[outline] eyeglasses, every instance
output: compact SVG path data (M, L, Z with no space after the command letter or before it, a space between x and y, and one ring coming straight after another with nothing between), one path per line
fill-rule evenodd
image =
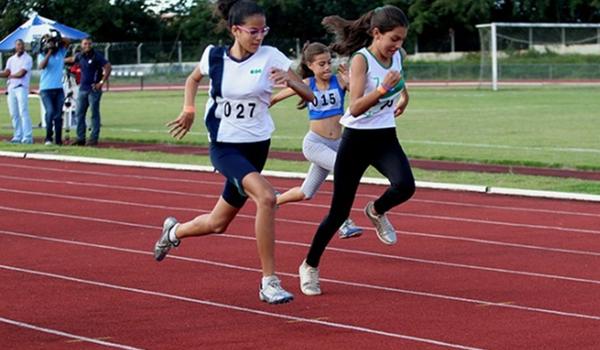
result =
M249 29L242 26L236 26L240 29L241 29L252 36L252 37L256 37L262 34L262 36L266 36L269 33L270 29L268 26L258 29L256 28Z

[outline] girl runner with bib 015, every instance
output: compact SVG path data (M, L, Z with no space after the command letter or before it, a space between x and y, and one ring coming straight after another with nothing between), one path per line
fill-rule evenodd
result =
M277 204L282 205L286 203L311 199L333 169L342 134L342 126L339 122L341 117L344 113L344 100L348 85L347 72L344 66L340 65L337 75L332 74L331 54L329 48L321 43L316 42L304 45L300 67L300 73L315 95L314 101L306 104L302 101L302 106L307 105L310 122L310 129L303 140L303 154L311 163L306 177L301 186L290 189L277 197ZM359 237L363 231L354 224L349 217L339 229L339 238ZM295 91L289 87L281 91L272 98L271 106L284 99L294 95Z

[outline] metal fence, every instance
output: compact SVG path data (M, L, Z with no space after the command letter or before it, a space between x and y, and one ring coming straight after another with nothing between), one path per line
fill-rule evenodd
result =
M96 49L104 54L110 61L113 66L114 76L111 83L116 84L122 83L149 84L181 84L197 63L209 42L149 42L140 43L130 42L106 43L95 43ZM517 64L500 62L499 71L500 80L600 80L600 64L567 64L563 63L549 64ZM408 60L405 67L405 73L408 80L460 81L485 79L490 69L477 63L470 64L454 62L434 62L412 61ZM264 44L274 46L294 60L296 65L298 61L298 54L302 44L298 39L274 40L267 38ZM10 53L3 53L3 63L8 57ZM231 42L224 41L215 44L227 45Z
M530 64L498 64L499 80L600 80L600 64L566 64L562 63L550 64ZM482 66L478 64L429 63L407 63L405 67L405 72L408 80L437 80L450 81L473 80L485 79L486 75L490 75L491 70L489 66Z
M100 43L95 43L95 48L103 53L110 61L113 65L134 64L178 63L187 62L195 62L199 61L202 53L209 44L228 45L229 41L222 41L215 43L206 41L194 42L146 42L142 43L130 42ZM264 44L276 47L288 56L297 57L300 47L300 43L299 39L270 40L266 39Z

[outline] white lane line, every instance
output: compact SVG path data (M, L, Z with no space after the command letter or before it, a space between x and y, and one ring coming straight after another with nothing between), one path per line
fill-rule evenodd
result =
M523 146L502 145L494 144L469 143L440 141L420 140L412 140L402 139L402 142L407 143L448 146L480 148L501 149L521 150L530 151L557 152L586 153L600 153L600 149L588 148L564 147L545 147Z
M525 244L480 239L468 237L421 232L397 230L397 234L438 239L471 242L472 243L526 249L559 253L593 256L600 256L599 252L547 247ZM174 211L183 211L195 213L201 212L208 213L211 211L196 208L167 206L125 201L108 200L86 197L75 196L54 194L46 192L40 192L16 190L0 188L0 192L15 193L21 194L81 201L107 204L114 205L123 205L129 207L134 206L138 207ZM276 218L276 222L282 222L306 225L317 226L321 223L304 220L296 220L281 218ZM253 220L255 220L255 215L238 214L237 217ZM367 227L362 230L375 231L372 227Z
M139 348L101 340L78 335L57 330L38 326L31 324L18 321L2 317L0 317L0 322L23 328L29 329L58 336L74 339L99 345L121 349L130 350L143 350Z
M446 216L431 215L396 212L389 212L388 215L414 217L419 218L439 220L450 221L467 222L480 224L493 225L528 228L566 232L600 235L600 230L594 230L562 227L515 223L509 222L450 217ZM192 197L211 198L216 199L220 197L219 195L202 194L178 191L163 190L154 188L142 187L123 186L70 181L66 181L43 179L29 179L20 177L6 176L0 175L0 178L21 181L39 182L89 187L121 190L157 193L181 196ZM307 203L294 203L297 205L315 208L329 208L329 205ZM353 208L352 211L362 213L363 209Z
M217 185L222 186L225 181L214 181L204 180L186 179L171 177L166 177L143 175L124 174L116 173L110 173L98 171L75 170L59 168L37 166L32 166L16 164L0 164L0 167L23 169L38 171L45 171L72 174L96 176L106 177L123 178L164 181L172 183L175 182L199 184ZM164 169L164 171L174 171L172 170Z
M166 293L131 287L84 279L63 275L5 265L0 265L1 269L63 280L100 287L147 295L192 303L263 316L307 323L332 328L342 329L371 334L401 339L447 347L458 349L469 349L471 350L480 349L472 347L425 338L418 337L399 333L389 332L341 323L325 321L278 313L269 312L235 305L221 303Z
M498 194L502 195L567 200L574 200L588 202L600 202L600 195L550 191L519 190L516 192L512 189L508 188L492 187L481 185L453 184L454 183L440 183L421 181L416 181L416 187L426 189L447 190L465 192L472 192L486 194ZM164 169L209 172L214 172L214 168L209 166L139 161L118 160L114 159L87 157L57 155L45 153L30 153L24 155L27 159L52 161L73 162L91 164L98 164L145 168L156 169ZM305 173L282 171L265 170L261 173L267 177L294 179L305 178ZM379 185L389 185L389 181L381 177L364 177L360 183ZM4 155L0 150L0 156ZM333 175L327 178L333 178ZM3 152L6 154L11 152Z
M541 278L562 280L567 281L600 285L600 280L588 279L572 277L568 276L539 273L499 268L448 262L436 260L431 260L386 254L357 250L332 247L327 247L327 251L332 251L383 258L427 264L456 268L468 269L518 275ZM308 248L311 244L290 241L276 240L276 244L281 244L304 247ZM254 238L245 236L226 234L220 234L215 237L244 239L247 240L255 240Z
M121 174L116 174L98 171L72 170L48 167L40 167L12 164L0 164L0 167L10 167L37 170L44 170L65 173L91 175L98 176L124 178L130 178L146 180L147 179L152 180L163 181L171 183L176 182L204 184L222 186L224 181L197 180L143 175ZM482 208L504 210L542 213L566 215L600 217L600 213L575 212L571 211L544 209L539 209L528 207L502 206L498 205L487 205L479 203L472 203L445 201L432 200L413 198L410 201L430 204L456 206ZM356 197L361 197L374 199L380 196L358 192ZM332 191L320 190L319 194L332 196ZM297 203L290 203L287 205L294 205Z
M220 196L214 195L205 195L201 194L177 191L173 191L144 187L137 187L112 185L93 183L79 182L67 180L59 180L39 179L8 176L0 175L0 178L12 180L34 182L38 182L78 186L110 189L123 190L147 192L165 194L171 194L183 196L207 198L217 198Z
M347 249L332 247L327 247L328 251L344 252L344 253L392 259L404 261L449 267L501 273L560 280L598 285L600 285L600 281L591 279L578 278L566 276L522 271L482 266L447 262L436 260L431 260L400 256L357 250ZM15 208L0 206L0 210L10 211L20 213L28 213L38 215L43 215L86 221L96 222L148 229L159 232L162 227L106 219L96 218L79 215L71 215L67 214ZM240 239L255 241L255 237L227 234L220 234L215 237ZM293 246L309 247L310 244L292 241L276 240L276 244L281 244Z
M450 202L452 201L441 201L421 199L410 199L413 201L424 203L439 205L457 206L478 208L482 208L498 210L529 212L542 213L553 214L568 215L581 216L600 217L600 213L576 212L560 210L543 209L539 209L528 207L501 206L497 205L488 205L480 203Z
M321 281L337 284L362 288L386 291L396 293L426 297L445 300L449 300L458 302L521 310L562 316L587 319L599 321L600 316L569 312L557 310L526 306L516 304L483 300L433 293L362 283L325 278L321 277ZM142 255L153 256L152 252L112 246L50 237L9 231L0 230L0 234L53 242L101 249ZM172 254L167 258L171 259L208 265L256 273L261 273L260 269L242 266L202 259L193 258ZM288 273L279 271L278 275L295 278L299 278L297 274Z

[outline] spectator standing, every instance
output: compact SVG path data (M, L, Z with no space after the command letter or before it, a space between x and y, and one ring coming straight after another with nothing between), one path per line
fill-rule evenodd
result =
M8 87L8 107L12 120L13 132L13 136L10 143L18 143L29 144L33 143L32 130L32 124L28 107L28 98L32 64L32 58L25 50L24 42L20 39L15 41L15 54L8 59L5 70L0 73L0 77L8 79L7 83Z
M81 52L64 60L67 63L74 63L80 66L81 77L77 102L76 118L77 124L77 138L73 145L85 145L94 146L98 144L101 124L100 107L100 102L102 94L102 88L110 76L111 66L102 54L93 49L91 38L86 38L81 43ZM86 141L86 115L88 107L91 107L91 131L90 138Z
M38 66L41 71L40 80L40 95L45 111L46 130L45 145L52 145L53 141L58 145L62 145L62 112L64 101L63 81L64 59L67 52L66 48L67 42L62 39L59 32L51 30L51 34L47 34L42 37L42 51L38 56Z

